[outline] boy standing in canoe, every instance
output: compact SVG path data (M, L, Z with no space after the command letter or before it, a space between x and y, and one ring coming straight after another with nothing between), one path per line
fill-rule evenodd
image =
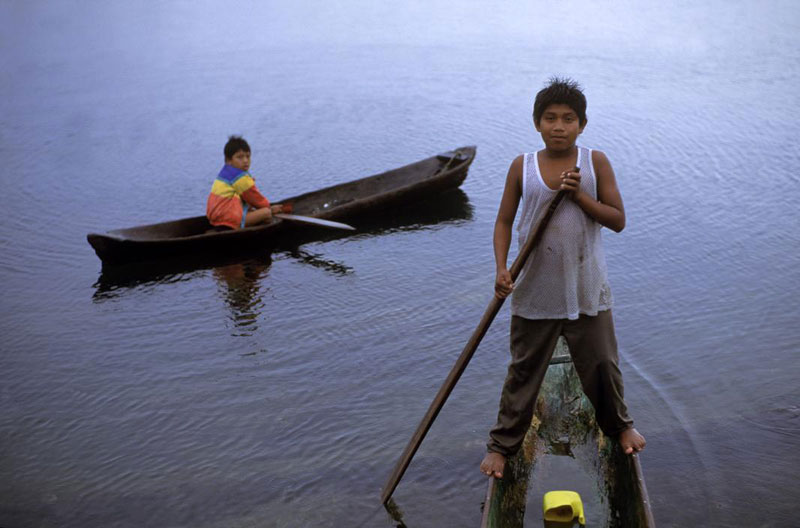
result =
M240 136L230 136L224 148L225 164L213 184L207 202L207 217L212 226L236 229L271 222L273 213L283 213L282 205L273 205L261 194L255 185L255 180L249 173L251 154L250 145Z
M530 425L536 399L559 335L565 336L584 391L595 408L598 424L606 435L618 438L624 453L640 452L645 446L645 438L634 429L625 404L611 310L613 304L600 232L603 225L619 233L626 226L623 203L610 162L602 152L577 146L576 141L587 123L585 97L575 81L555 78L535 97L533 121L546 146L538 152L518 156L510 166L495 226L493 243L497 270L495 295L502 299L513 293L511 306L512 316L510 335L512 357L502 392L497 422L490 432L487 453L479 468L488 476L502 477L506 459L517 452ZM560 190L568 194L556 210L535 251L528 259L514 285L507 267L512 225L521 199L522 211L518 226L520 246L524 244L531 229L545 213L551 201Z

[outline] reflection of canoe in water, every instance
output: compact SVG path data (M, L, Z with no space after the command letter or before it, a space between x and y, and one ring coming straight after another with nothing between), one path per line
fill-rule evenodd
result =
M586 487L593 491L594 497L581 493L584 499L587 526L615 528L650 528L655 526L638 456L624 454L615 439L607 438L597 427L592 406L582 391L579 379L575 372L562 337L552 360L537 401L535 415L520 452L508 461L503 480L490 478L483 514L482 527L503 528L522 527L529 483L538 481L537 466L559 466L551 462L559 459L573 465L576 472L590 475ZM541 515L541 495L530 498L537 511L529 513L528 526L538 526L535 515ZM571 526L574 524L545 521L545 526ZM548 475L548 484L552 484L552 489L564 489Z
M475 156L476 147L462 147L394 170L277 201L276 203L293 204L293 214L329 220L342 221L359 216L379 213L390 207L403 204L416 199L433 195L460 185L466 177L468 168ZM236 230L212 231L205 216L200 216L161 223L114 230L101 234L92 233L86 237L101 260L110 264L155 259L184 254L203 254L239 250L256 245L266 247L293 233L306 232L310 229L302 224L277 219L270 224Z

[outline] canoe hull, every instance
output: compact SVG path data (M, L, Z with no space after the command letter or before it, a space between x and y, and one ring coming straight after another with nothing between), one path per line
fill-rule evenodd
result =
M468 169L475 155L475 147L463 147L443 155L439 155L387 172L277 201L275 203L292 203L294 214L329 220L344 221L363 216L379 214L388 208L405 204L411 201L430 197L459 186L466 178ZM307 233L316 229L283 220L275 220L270 224L226 231L213 231L205 216L188 218L87 235L87 240L104 264L116 265L139 261L153 260L183 255L210 255L234 252L267 251L298 233Z
M537 401L535 415L520 452L508 461L503 479L490 479L483 511L482 528L519 528L523 527L529 479L535 478L536 463L546 455L565 455L573 457L596 479L594 487L600 495L598 502L605 508L605 512L587 512L588 525L615 528L641 527L650 528L655 526L638 455L624 455L616 440L605 436L596 424L593 408L582 391L579 379L570 360L565 342L562 337L545 379ZM549 523L545 526L572 526L564 524Z
M180 223L182 227L196 225L204 234L181 237L173 237L162 239L139 239L116 236L112 233L87 235L87 240L104 264L119 264L140 261L161 259L180 255L197 254L220 254L249 247L256 247L266 249L278 239L278 235L284 230L283 222L271 225L206 235L205 231L210 230L212 226L208 222L205 216L200 216L141 227L155 227L173 223Z

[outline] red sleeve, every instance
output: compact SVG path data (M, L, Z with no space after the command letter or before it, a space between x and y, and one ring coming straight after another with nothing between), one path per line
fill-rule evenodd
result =
M259 191L255 185L253 185L248 189L241 194L242 199L244 199L248 204L257 208L262 208L269 207L270 203L268 199L263 196Z

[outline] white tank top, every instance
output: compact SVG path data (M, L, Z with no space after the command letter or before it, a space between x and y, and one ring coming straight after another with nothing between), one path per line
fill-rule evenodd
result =
M515 282L511 306L512 314L528 319L577 319L580 314L594 315L612 307L613 301L607 277L607 268L602 243L601 226L569 198L565 198L556 209L538 245L530 256ZM544 182L539 169L537 153L524 154L522 184L522 212L517 228L520 248L525 244L531 228L544 214L558 191L550 189ZM578 164L581 176L581 190L596 199L597 195L591 148L578 147Z

